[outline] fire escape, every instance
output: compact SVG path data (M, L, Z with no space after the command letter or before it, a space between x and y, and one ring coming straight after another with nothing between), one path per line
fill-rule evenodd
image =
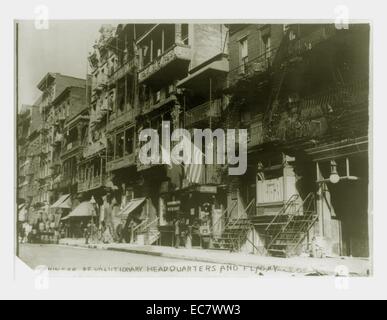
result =
M224 231L221 237L213 240L213 247L220 249L224 249L232 251L240 251L245 244L249 242L254 248L258 250L248 237L249 232L255 230L264 238L264 246L268 255L286 257L299 253L301 248L305 241L309 236L309 232L315 224L318 219L315 194L312 192L303 199L297 194L292 195L283 205L276 214L264 215L256 215L255 204L255 199L244 209L244 214L240 215L236 218L231 219L225 224ZM278 120L277 117L279 111L279 99L285 78L289 70L300 63L303 59L302 55L312 47L312 41L308 42L307 46L300 41L296 41L296 35L292 27L289 27L276 51L276 54L270 65L270 92L267 107L263 117L265 137L266 142L272 141L272 125ZM315 43L324 39L330 35L324 29L322 38L316 37Z

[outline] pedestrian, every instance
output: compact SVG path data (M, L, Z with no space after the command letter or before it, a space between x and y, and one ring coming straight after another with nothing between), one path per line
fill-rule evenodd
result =
M91 235L92 225L92 224L90 221L87 225L87 227L85 229L85 236L86 244L89 244L89 240Z
M129 225L130 229L130 243L135 243L136 241L135 233L135 229L137 225L137 224L133 217Z
M84 228L84 224L82 220L79 225L78 237L81 238L83 237L85 231Z

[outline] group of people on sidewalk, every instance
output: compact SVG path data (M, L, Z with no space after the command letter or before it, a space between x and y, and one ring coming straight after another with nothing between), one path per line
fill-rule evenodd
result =
M36 220L32 222L26 220L18 222L18 229L19 241L22 243L58 243L60 236L60 231L56 222L54 215L43 215L43 213L40 213Z
M202 231L206 228L205 227L209 230L210 221L201 221L197 219L190 223L188 219L182 218L176 218L173 220L174 234L174 244L175 248L185 247L186 248L191 248L194 243L194 236L196 235L199 240L200 238L200 246L204 248L208 248L210 240L210 236L209 232L205 235Z

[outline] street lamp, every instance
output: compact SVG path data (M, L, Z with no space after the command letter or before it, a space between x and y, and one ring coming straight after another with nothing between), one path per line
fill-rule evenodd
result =
M330 177L329 179L332 184L336 184L340 181L340 177L337 171L337 164L335 160L331 160L331 172Z

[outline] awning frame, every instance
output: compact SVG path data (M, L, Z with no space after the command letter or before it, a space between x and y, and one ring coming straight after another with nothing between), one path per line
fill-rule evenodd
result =
M119 212L118 216L123 218L128 217L131 213L137 209L145 203L147 199L146 197L142 198L137 198L130 200L124 208Z
M64 194L66 195L62 195L52 206L51 204L51 208L60 208L71 209L71 207L65 206L61 206L70 198L70 194Z

